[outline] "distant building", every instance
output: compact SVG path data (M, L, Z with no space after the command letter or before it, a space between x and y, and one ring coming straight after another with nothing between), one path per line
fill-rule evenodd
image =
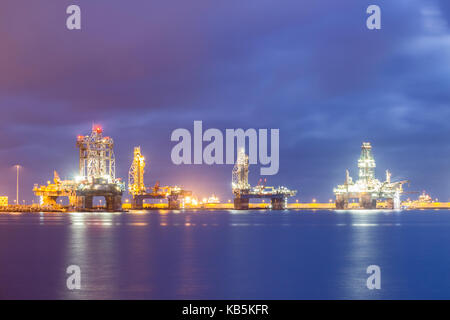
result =
M8 206L8 196L0 196L0 207L4 206Z

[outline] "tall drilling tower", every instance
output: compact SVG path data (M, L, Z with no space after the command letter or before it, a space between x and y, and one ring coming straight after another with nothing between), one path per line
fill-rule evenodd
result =
M248 183L249 165L249 161L244 149L241 149L238 154L237 160L233 168L232 175L232 187L233 193L239 192L242 190L246 190L250 189L250 184Z
M101 126L93 126L91 134L86 136L77 136L77 146L79 149L79 174L81 180L87 180L91 182L95 179L100 178L107 179L108 183L113 183L115 179L115 160L113 148L114 144L113 139L109 137L103 137L103 131Z
M134 155L132 164L129 170L128 189L130 194L135 195L139 194L143 194L147 191L144 182L144 177L145 159L141 152L140 146L134 148Z
M375 179L375 170L376 164L372 154L372 148L371 144L367 142L363 142L361 149L361 155L358 161L359 175L359 179L363 180L367 182L371 180Z

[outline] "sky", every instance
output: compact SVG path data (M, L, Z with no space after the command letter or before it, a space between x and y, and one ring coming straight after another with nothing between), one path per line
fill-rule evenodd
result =
M409 191L427 191L435 198L450 201L449 155L450 77L450 1L388 0L240 1L106 0L38 0L1 0L0 8L0 194L15 198L16 179L14 165L21 164L20 198L29 202L33 199L32 187L35 183L46 184L56 169L62 178L71 179L78 173L77 134L89 134L93 123L102 124L105 134L114 138L118 178L127 179L134 146L140 146L148 162L145 176L146 184L181 185L203 198L214 193L222 199L231 199L231 165L173 165L170 154L175 143L170 141L171 132L179 127L193 131L193 120L202 120L204 129L264 128L280 130L280 169L277 175L267 177L268 185L283 185L298 190L297 199L326 201L333 197L332 188L344 181L346 168L355 179L362 141L371 141L377 166L376 174L382 180L386 168L392 172L392 179L410 179ZM69 31L66 27L66 8L73 3L81 7L82 30ZM381 7L381 30L367 30L366 25L366 9L372 3ZM250 166L250 182L255 185L259 178L259 165Z

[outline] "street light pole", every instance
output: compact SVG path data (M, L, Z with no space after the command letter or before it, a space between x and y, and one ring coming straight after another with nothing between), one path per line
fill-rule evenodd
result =
M18 165L16 165L17 172L16 189L16 202L18 206L19 204L19 170L20 166Z

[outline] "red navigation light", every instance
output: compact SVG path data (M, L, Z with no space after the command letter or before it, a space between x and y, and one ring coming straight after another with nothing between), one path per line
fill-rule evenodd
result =
M99 134L102 133L102 127L100 126L95 126L94 130Z

